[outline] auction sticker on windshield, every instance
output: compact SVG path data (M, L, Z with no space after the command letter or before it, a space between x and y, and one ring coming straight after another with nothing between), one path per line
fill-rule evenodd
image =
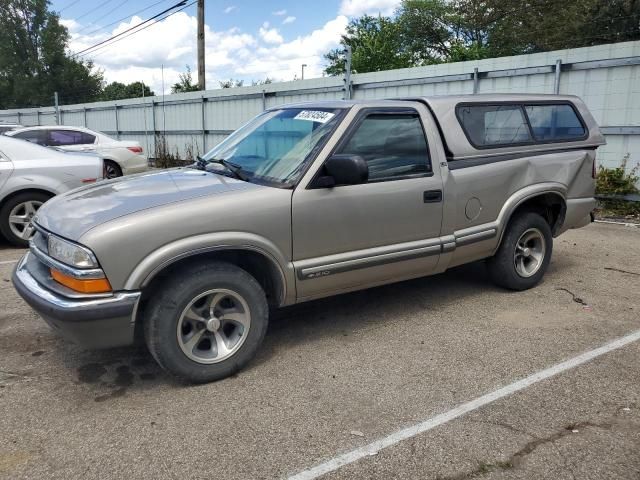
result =
M301 120L311 121L321 123L325 123L332 119L335 115L334 113L322 111L303 110L294 117L294 119Z

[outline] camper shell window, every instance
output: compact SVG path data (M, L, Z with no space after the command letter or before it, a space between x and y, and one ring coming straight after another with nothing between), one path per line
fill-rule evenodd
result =
M589 135L582 119L571 103L510 103L490 104L474 103L460 104L456 106L456 116L469 142L477 149L483 149L507 146L541 144L547 143L583 140Z

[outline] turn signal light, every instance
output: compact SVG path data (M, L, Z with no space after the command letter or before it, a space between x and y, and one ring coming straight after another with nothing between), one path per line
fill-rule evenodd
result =
M103 293L110 292L112 289L110 283L106 278L94 279L79 279L66 275L59 271L52 269L50 271L53 279L72 290L82 293Z

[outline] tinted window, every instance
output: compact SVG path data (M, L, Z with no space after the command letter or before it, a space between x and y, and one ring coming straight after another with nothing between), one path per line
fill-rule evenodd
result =
M79 131L67 130L51 130L49 133L48 146L62 146L73 145L92 144L95 140L95 136Z
M417 114L373 114L366 117L357 128L346 144L338 153L345 154L359 155L367 161L369 168L369 181L378 181L413 174L430 172L430 165L427 144L420 120Z
M473 145L480 146L505 145L530 142L531 138L526 120L520 105L474 105L472 106L461 106L457 108L458 119Z
M24 140L41 145L45 145L46 139L45 131L41 130L31 130L29 131L25 131L17 133L12 137L22 139Z
M533 134L536 140L543 141L547 141L573 139L578 139L584 136L585 130L573 108L569 105L531 105L525 107L532 129Z

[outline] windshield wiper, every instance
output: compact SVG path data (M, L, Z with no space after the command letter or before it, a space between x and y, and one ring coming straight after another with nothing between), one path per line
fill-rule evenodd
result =
M201 159L199 156L198 161L198 165L202 164L203 161L206 166L209 163L216 163L221 165L229 171L238 179L247 182L249 181L249 176L243 172L241 166L227 160L223 159L217 159L215 158L207 160Z

